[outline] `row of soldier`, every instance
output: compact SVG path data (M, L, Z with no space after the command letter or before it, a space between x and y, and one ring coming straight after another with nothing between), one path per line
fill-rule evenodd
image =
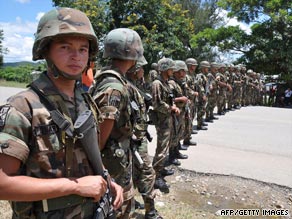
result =
M181 162L177 159L187 159L188 156L180 153L180 150L186 150L190 146L195 146L197 143L193 140L191 135L197 133L197 130L207 130L207 122L212 122L218 118L214 116L215 107L217 110L217 115L223 115L228 111L234 109L239 109L241 106L262 104L262 84L260 78L260 74L257 74L250 69L247 72L245 67L241 65L234 66L232 64L228 66L222 63L203 61L198 65L197 59L189 58L184 61L180 60L173 60L169 58L164 58L155 63L151 64L152 69L149 73L150 82L150 86L145 86L145 82L137 85L141 89L148 90L152 95L153 99L151 108L148 113L151 123L154 124L157 132L157 141L156 152L153 160L153 164L156 174L155 188L159 189L163 192L169 193L169 186L163 177L174 174L174 170L165 168L169 164L179 166ZM196 127L192 124L195 118L197 122Z

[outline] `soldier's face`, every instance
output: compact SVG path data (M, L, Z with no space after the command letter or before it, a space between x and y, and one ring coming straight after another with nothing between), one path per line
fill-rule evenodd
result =
M173 75L173 69L168 69L167 72L168 77L172 77Z
M197 67L196 65L190 65L188 66L189 68L189 72L193 73L193 71L194 73Z
M80 37L64 36L57 39L51 42L48 56L51 61L55 64L58 69L70 75L74 76L80 74L85 68L87 64L89 57L89 42L86 38Z

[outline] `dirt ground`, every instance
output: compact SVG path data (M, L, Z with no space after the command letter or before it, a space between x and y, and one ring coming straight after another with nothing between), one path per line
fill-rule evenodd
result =
M277 219L283 218L288 219L292 218L292 188L289 188L238 177L234 176L228 176L204 174L183 170L176 168L173 176L166 177L167 182L170 184L170 193L164 194L157 190L156 207L164 219L211 219L228 218ZM11 211L8 202L4 201L0 201L0 219L6 219L11 218ZM219 213L223 209L228 209L232 210L241 209L238 214L246 214L246 216L220 216ZM136 210L133 218L141 219L144 218L144 210ZM250 209L255 211L252 217L251 212L243 211L243 209ZM264 211L275 215L273 216L263 216ZM136 199L141 202L141 196L136 194ZM279 216L279 214L285 215L287 216ZM259 211L257 215L256 209Z
M292 188L289 188L234 176L226 176L205 174L176 169L174 176L165 177L170 186L170 193L164 194L158 193L156 200L156 206L162 216L167 219L196 219L243 218L263 219L274 218L283 218L288 219L292 218ZM258 210L258 215L255 210L253 216L249 212L241 210L238 214L246 214L246 216L235 216L233 212L233 216L219 216L220 209L229 209L233 210L240 209L249 209ZM139 210L140 214L136 214L136 218L142 219L143 210ZM263 216L264 212L269 212L275 216L268 216ZM262 210L267 208L269 211ZM279 214L286 215L281 217Z

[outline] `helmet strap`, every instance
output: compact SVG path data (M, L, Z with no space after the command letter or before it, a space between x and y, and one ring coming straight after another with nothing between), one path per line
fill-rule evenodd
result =
M48 68L52 70L53 77L56 79L59 78L60 75L65 78L71 80L77 80L81 79L82 74L88 67L87 65L84 70L77 75L75 75L73 76L63 71L62 71L59 69L57 67L50 59L46 59Z

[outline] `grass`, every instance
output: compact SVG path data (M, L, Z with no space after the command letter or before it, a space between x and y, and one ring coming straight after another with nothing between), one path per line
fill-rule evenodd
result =
M11 87L22 88L26 88L27 84L25 83L21 83L14 81L8 81L1 79L0 80L0 86L7 87Z

